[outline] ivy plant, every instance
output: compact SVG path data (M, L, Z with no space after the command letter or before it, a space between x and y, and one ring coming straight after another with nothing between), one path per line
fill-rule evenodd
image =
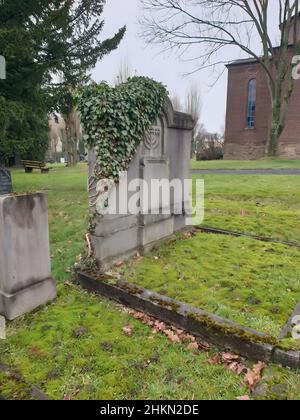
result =
M96 156L94 179L110 179L118 183L120 173L126 171L146 133L161 112L168 93L163 85L149 78L143 77L132 77L125 83L115 87L111 87L107 83L93 84L84 87L76 92L76 101L85 134L84 139L87 145L95 150Z

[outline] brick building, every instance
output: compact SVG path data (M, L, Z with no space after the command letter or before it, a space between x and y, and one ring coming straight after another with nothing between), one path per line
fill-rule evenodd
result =
M271 124L271 102L266 75L259 62L254 59L245 59L236 61L228 65L228 86L225 143L224 159L258 159L264 157L265 155ZM280 140L279 151L281 157L289 159L300 159L300 80L296 80L294 86L294 91L291 98L285 128ZM292 45L291 50L290 59L292 59L293 53Z

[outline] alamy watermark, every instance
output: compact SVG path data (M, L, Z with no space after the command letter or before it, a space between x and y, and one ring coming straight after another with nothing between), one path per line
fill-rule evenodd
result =
M127 172L120 173L119 183L106 179L99 180L96 187L96 193L90 197L90 205L95 206L98 214L105 215L167 215L171 214L177 216L182 215L186 217L186 225L198 225L202 223L204 219L204 179L175 179L161 178L157 179L153 178L148 180L136 178L129 181Z
M1 55L0 56L0 79L2 80L6 79L6 62L5 58Z

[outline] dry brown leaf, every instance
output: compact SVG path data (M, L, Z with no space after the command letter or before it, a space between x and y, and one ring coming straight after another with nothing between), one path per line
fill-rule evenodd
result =
M124 264L124 262L122 261L118 261L115 263L115 267L118 268L122 267Z
M186 342L194 342L196 341L196 337L192 335L183 333L181 336L182 340Z
M261 362L260 362L255 365L254 365L252 370L248 370L247 374L245 376L245 383L248 387L250 391L253 391L259 383L261 380L261 373L267 366L265 363Z
M243 373L247 372L247 368L242 364L237 362L234 362L229 365L228 366L228 370L235 374L237 374L239 376Z
M202 343L198 343L200 349L204 351L208 351L212 348L211 347L208 343L204 343L200 342Z
M123 327L123 331L127 336L131 337L133 334L133 326L128 324L129 325L127 325Z
M222 359L224 363L231 363L240 359L240 357L236 355L228 353L221 353Z
M157 321L154 323L153 332L155 332L156 333L164 331L166 328L166 327L165 323Z
M209 364L214 365L220 365L221 363L220 356L221 355L217 354L212 358L214 359L209 359L208 362Z
M198 350L199 348L199 346L197 342L191 342L187 347L188 350Z
M164 330L164 333L172 343L180 343L181 341L178 335L174 334L175 333L171 330Z

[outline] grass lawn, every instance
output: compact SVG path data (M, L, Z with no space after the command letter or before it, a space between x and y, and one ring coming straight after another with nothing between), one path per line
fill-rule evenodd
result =
M271 237L278 240L300 242L300 175L294 175L282 176L276 175L200 175L205 181L205 218L203 225L253 234L263 236Z
M266 243L246 238L237 238L221 235L209 235L200 233L191 238L183 240L181 236L176 240L160 247L148 255L139 259L130 261L121 271L126 280L166 295L177 300L208 311L271 335L277 337L300 299L300 250L296 248L288 248L282 245Z
M153 337L150 329L134 319L121 307L98 297L90 296L77 287L64 284L72 279L70 269L77 255L82 252L87 221L86 166L80 165L74 169L58 167L49 174L26 174L22 171L13 171L14 186L16 191L44 190L48 199L53 276L58 280L58 298L54 303L12 322L8 323L7 340L0 341L0 362L10 366L23 376L27 382L38 386L52 398L81 399L129 398L138 399L233 399L246 393L240 378L228 372L224 367L210 365L205 354L195 354L182 344L171 344L165 336L158 334ZM198 295L200 305L204 302L217 310L238 315L239 294L243 302L248 302L240 316L246 321L251 320L268 326L268 317L271 310L271 328L277 331L279 323L283 318L282 307L288 307L296 301L297 291L296 263L297 251L276 245L264 244L240 238L217 237L208 235L199 235L191 239L164 246L158 251L160 258L152 262L152 257L148 256L139 262L141 274L150 269L175 281L169 293L183 293L182 284L199 285L193 270L203 278L206 271L207 286L203 281L203 289L209 297L204 298ZM300 376L296 373L272 366L265 371L268 390L266 398L275 398L272 388L274 384L285 384L288 399L300 399ZM27 388L17 380L0 372L0 395L6 398L30 398ZM222 180L212 177L208 187L207 206L212 206L213 191L220 196L228 190L229 201L235 202L234 190L229 179L222 188ZM129 323L133 326L133 337L126 337L122 328ZM265 276L274 283L274 292L271 287L264 290L262 280ZM251 204L250 194L245 187L246 203ZM275 296L283 283L282 295L276 301ZM170 286L165 280L158 290L165 289ZM242 194L242 185L239 186L236 201ZM281 191L278 185L273 194L275 198ZM223 266L222 270L215 262L216 258ZM166 260L173 254L177 260ZM255 286L252 295L247 288ZM250 309L252 304L255 308L254 316ZM240 279L244 281L245 289L240 283ZM263 187L268 190L266 179ZM150 287L159 287L153 283ZM232 300L229 305L227 297Z
M263 159L256 161L240 161L230 160L208 161L196 161L195 159L191 159L191 168L204 170L215 169L241 170L260 169L300 169L300 160L281 160L267 159Z

